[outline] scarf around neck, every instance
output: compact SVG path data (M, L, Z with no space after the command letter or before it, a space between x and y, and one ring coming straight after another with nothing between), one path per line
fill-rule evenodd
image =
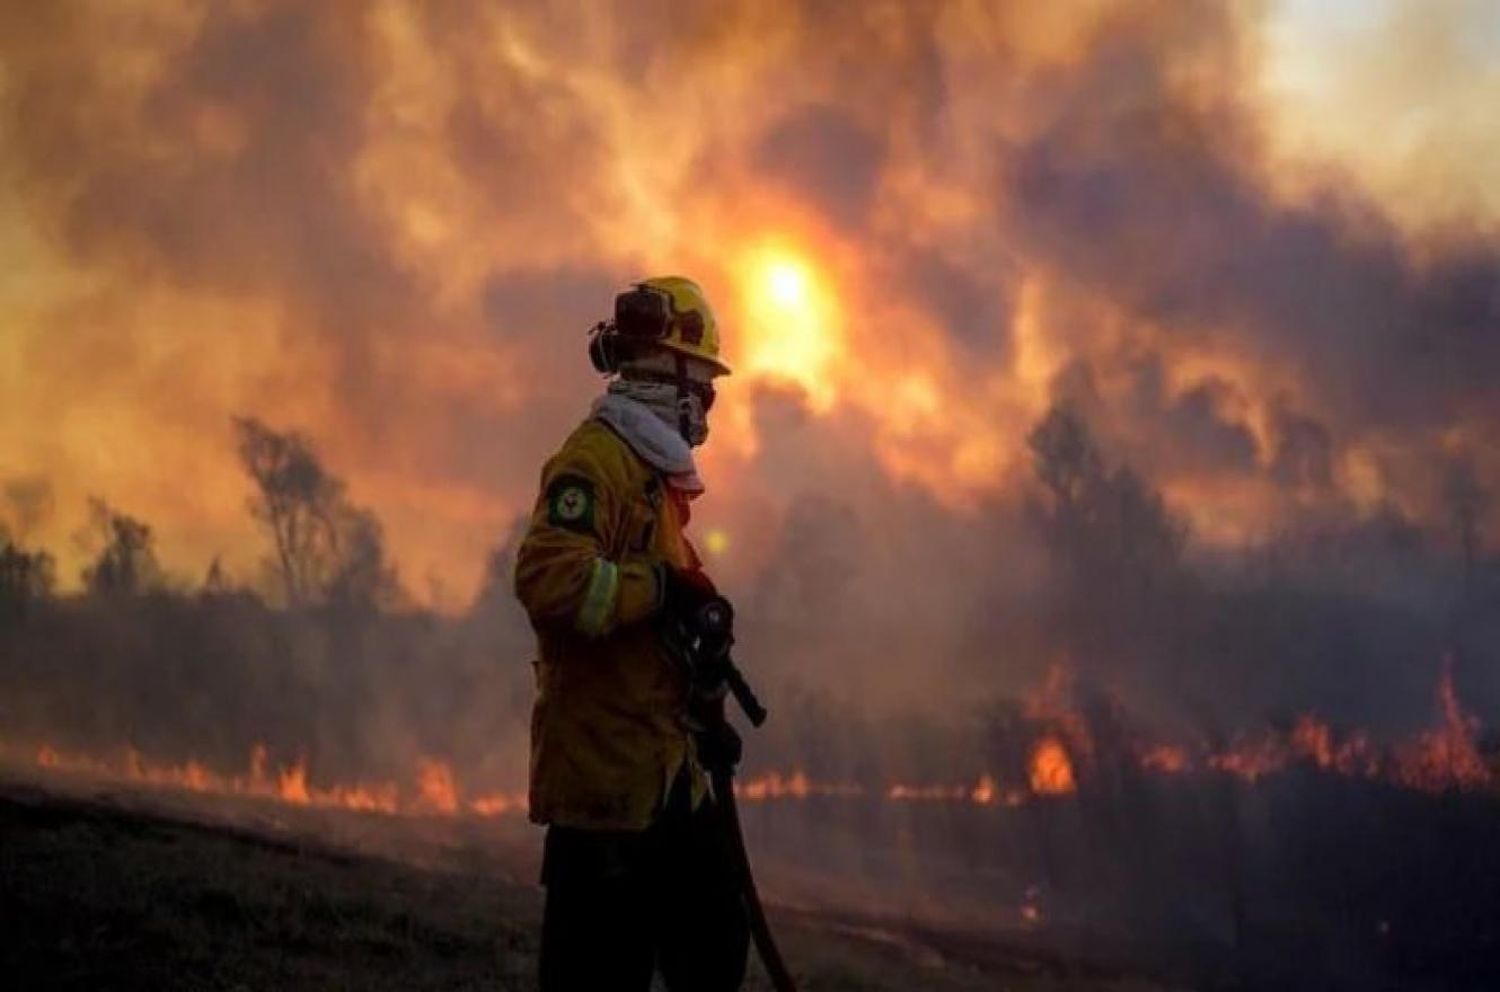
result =
M591 415L616 431L639 457L666 476L669 485L691 499L701 494L707 489L697 471L691 447L657 410L615 388L612 383L610 390L594 402Z

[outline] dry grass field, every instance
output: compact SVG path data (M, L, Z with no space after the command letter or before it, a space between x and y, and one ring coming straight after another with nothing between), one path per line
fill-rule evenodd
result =
M413 842L403 850L392 844L348 843L223 816L199 816L192 807L128 796L65 794L27 784L0 787L0 970L13 990L288 990L517 990L532 989L541 892L519 876L524 865L509 865L449 847L439 856ZM858 990L1151 992L1157 985L1098 975L1081 975L1059 962L993 952L968 962L921 940L865 930L813 913L782 912L774 917L806 992ZM755 964L746 989L769 988Z

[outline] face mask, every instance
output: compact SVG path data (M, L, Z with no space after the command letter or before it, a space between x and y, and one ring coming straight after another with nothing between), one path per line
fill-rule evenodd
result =
M708 437L707 415L715 403L716 391L711 379L701 379L688 374L686 366L673 356L660 355L633 362L623 370L622 378L611 388L625 393L652 406L677 430L688 444L695 447L702 445Z
M608 387L610 392L628 397L649 408L669 427L691 446L700 446L709 435L704 400L693 390L681 394L675 381L638 377L616 379Z
M705 443L709 434L709 426L707 420L707 411L712 405L713 399L712 386L706 400L696 391L691 391L679 400L679 429L690 446L697 447Z

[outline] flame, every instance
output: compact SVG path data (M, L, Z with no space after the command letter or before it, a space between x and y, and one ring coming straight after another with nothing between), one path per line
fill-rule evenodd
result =
M1252 783L1272 773L1282 771L1288 763L1288 752L1281 743L1269 737L1260 737L1252 741L1242 743L1224 753L1211 755L1208 760L1209 767L1225 772Z
M863 788L855 784L814 782L801 769L784 776L774 771L735 783L735 793L738 798L753 802L784 799L804 799L813 796L853 798L864 794Z
M809 792L809 781L803 772L797 771L790 778L784 780L780 775L774 772L755 780L743 784L737 794L752 800L790 796L797 798L805 798Z
M1076 786L1072 763L1067 750L1057 738L1048 735L1037 742L1031 753L1029 773L1030 788L1036 795L1061 795L1075 792Z
M1190 763L1189 757L1182 748L1164 744L1152 744L1143 749L1137 759L1142 768L1162 774L1179 774L1189 769Z
M1042 920L1042 913L1039 905L1040 891L1037 886L1027 886L1023 896L1023 900L1019 908L1019 913L1023 925L1030 927L1040 924Z
M1219 752L1196 752L1168 743L1142 743L1131 748L1136 764L1145 773L1176 776L1199 770L1223 773L1252 784L1298 764L1331 774L1380 780L1399 787L1434 793L1494 789L1497 779L1478 747L1479 721L1461 707L1449 662L1445 662L1436 690L1437 726L1389 749L1379 750L1363 731L1341 735L1314 714L1303 714L1286 733L1261 732ZM151 762L134 748L125 748L117 762L68 752L48 742L27 751L0 741L0 758L24 755L40 769L204 794L262 799L292 805L395 815L494 817L525 814L528 798L522 791L484 793L466 800L458 777L448 762L430 756L417 762L411 787L403 788L393 781L313 784L305 756L273 770L267 748L260 743L251 748L246 775L223 775L195 758L179 764ZM735 796L746 802L795 802L813 799L872 800L899 803L944 803L1013 808L1037 798L1067 796L1079 792L1074 737L1048 729L1031 742L1025 785L1017 787L986 771L971 782L893 783L879 789L852 782L819 781L800 769L764 772L735 783ZM1073 727L1082 717L1067 718L1049 704L1052 726ZM1049 676L1052 698L1060 683Z
M889 800L906 802L965 801L971 794L969 786L951 784L917 785L898 783L887 788L886 796Z
M898 802L945 802L968 803L980 806L1002 805L1012 807L1022 804L1026 798L1022 790L1002 788L994 776L985 772L973 784L924 784L896 783L887 787L883 794L887 800Z
M418 764L418 772L419 804L423 807L444 815L453 815L459 808L458 790L451 768L444 763L429 758L421 760Z
M1440 726L1424 733L1396 754L1394 779L1401 784L1426 791L1471 790L1493 785L1494 775L1480 754L1476 744L1480 721L1464 711L1459 702L1453 680L1451 657L1444 661L1437 692Z
M1317 767L1325 769L1334 766L1333 741L1331 727L1305 713L1298 721L1291 734L1291 743L1294 750L1304 755Z
M1056 661L1050 666L1040 687L1025 700L1024 713L1030 720L1047 726L1068 765L1068 779L1072 779L1072 764L1075 759L1086 765L1092 760L1094 748L1092 737L1087 721L1072 705L1074 679L1071 671L1065 661ZM1033 772L1035 767L1035 755L1033 755Z
M1404 787L1429 792L1477 790L1494 785L1494 775L1478 749L1479 720L1463 710L1454 686L1450 659L1445 661L1436 689L1439 725L1393 748L1384 759L1366 732L1356 731L1340 740L1329 725L1312 714L1302 714L1284 738L1267 733L1239 742L1235 747L1207 757L1207 766L1252 782L1299 764L1347 776L1383 779Z
M305 762L300 759L297 763L280 771L278 775L278 793L281 800L298 805L308 805L312 798L307 785Z
M525 812L527 808L527 797L521 792L511 794L493 794L478 796L469 802L468 810L475 815L483 817L492 817Z
M157 788L176 789L200 794L268 800L296 806L344 809L359 812L453 816L460 812L457 782L447 764L430 760L419 763L416 788L407 794L394 782L338 783L326 787L311 784L305 757L270 772L268 750L262 743L252 746L246 775L223 775L194 758L180 764L151 762L134 748L126 748L118 762L65 752L50 744L43 744L34 751L35 765L48 771L77 774ZM483 816L526 812L526 798L515 793L477 798L468 811ZM0 755L17 749L0 746Z

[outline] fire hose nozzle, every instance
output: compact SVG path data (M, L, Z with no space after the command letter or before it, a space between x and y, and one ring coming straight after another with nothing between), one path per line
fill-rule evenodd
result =
M728 668L726 679L729 689L743 713L754 727L758 728L767 720L768 712L758 699L738 668L731 663Z
M728 600L716 595L704 602L698 609L693 621L696 647L700 658L713 659L713 668L721 677L743 713L754 727L760 727L766 720L768 713L729 654L733 643L734 610Z

